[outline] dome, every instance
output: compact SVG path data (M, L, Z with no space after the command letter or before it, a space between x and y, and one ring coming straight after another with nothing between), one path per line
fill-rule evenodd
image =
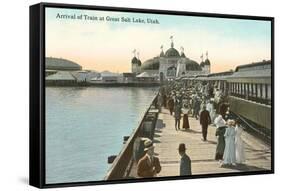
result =
M73 71L78 70L82 70L82 66L81 66L78 64L69 60L64 59L60 58L58 58L46 57L45 62L45 68L48 70L68 70Z
M144 70L159 70L159 65L160 65L159 61L159 57L155 57L155 58L147 60L142 64L141 69Z
M137 62L138 66L141 66L142 63L140 59L138 59Z
M132 64L134 64L138 63L138 59L134 56L131 61Z
M186 70L189 71L202 71L202 69L199 64L195 61L190 59L186 59L185 63L186 67Z
M202 61L201 60L200 67L204 67L205 63Z
M160 54L160 57L164 57L165 55L163 51L163 49Z
M210 65L210 62L208 58L205 60L205 65Z
M186 57L183 51L180 56L183 58L185 58Z
M174 48L173 47L169 48L165 53L165 56L168 57L180 57L180 56L179 52Z

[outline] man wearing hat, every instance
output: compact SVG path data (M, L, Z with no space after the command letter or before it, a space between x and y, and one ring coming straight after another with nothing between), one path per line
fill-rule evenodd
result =
M137 175L140 177L144 178L148 178L155 177L161 170L160 161L159 163L159 158L154 156L154 146L153 142L149 139L147 139L144 143L145 150L144 148L145 155L139 160L139 161L137 165Z
M210 115L208 110L206 110L206 106L204 105L203 104L203 108L200 114L200 122L202 129L202 133L203 141L206 141L207 139L207 134L208 126L211 122L211 120Z
M180 130L180 126L181 114L181 100L178 98L177 98L175 103L174 112L175 124L175 128L176 130Z
M184 176L193 174L191 172L191 161L190 157L186 154L186 148L184 143L183 143L179 144L179 146L178 151L181 157L180 164L180 176Z

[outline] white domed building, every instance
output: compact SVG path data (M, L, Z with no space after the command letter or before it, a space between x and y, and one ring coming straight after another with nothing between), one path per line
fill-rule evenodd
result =
M142 63L138 58L134 57L131 62L132 66L132 73L140 73L145 72L152 76L157 76L164 79L173 79L178 77L205 74L210 74L210 61L208 58L203 62L203 55L201 64L199 64L195 61L187 57L184 53L184 49L181 47L181 53L176 49L174 48L174 44L172 40L171 46L165 53L163 50L163 46L161 46L161 51L159 55L153 58L149 59Z
M68 71L77 71L82 70L82 66L72 61L65 59L62 58L46 57L45 62L45 69L48 70Z

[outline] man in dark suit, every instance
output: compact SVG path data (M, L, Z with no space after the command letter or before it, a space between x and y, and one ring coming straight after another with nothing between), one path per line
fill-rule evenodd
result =
M180 164L180 176L184 176L193 174L192 173L191 168L191 161L190 157L186 154L186 149L185 144L181 143L179 146L178 150L181 157Z
M203 142L204 141L208 140L207 139L207 134L208 126L211 122L211 118L210 117L209 112L210 111L206 110L206 106L204 104L203 109L200 114L200 122L202 129Z
M142 178L148 178L155 177L161 170L160 161L159 163L159 158L154 156L154 146L151 140L149 139L144 142L145 150L144 148L145 154L139 161L137 165L137 175Z

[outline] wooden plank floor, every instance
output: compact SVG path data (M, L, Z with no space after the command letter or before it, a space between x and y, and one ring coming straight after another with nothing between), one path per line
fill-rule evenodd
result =
M192 161L192 174L209 174L231 172L251 171L270 170L271 166L271 148L251 135L245 132L242 137L245 143L246 159L245 164L230 168L221 168L218 161L214 160L216 147L215 126L209 126L208 133L207 142L202 142L201 126L199 125L199 121L189 116L189 121L191 129L186 131L182 130L176 132L174 125L174 117L169 114L168 110L162 108L162 112L159 115L154 138L155 148L155 155L159 157L162 168L162 170L158 176L179 176L179 163L180 157L177 150L179 143L185 143L187 147L187 153L190 157Z

